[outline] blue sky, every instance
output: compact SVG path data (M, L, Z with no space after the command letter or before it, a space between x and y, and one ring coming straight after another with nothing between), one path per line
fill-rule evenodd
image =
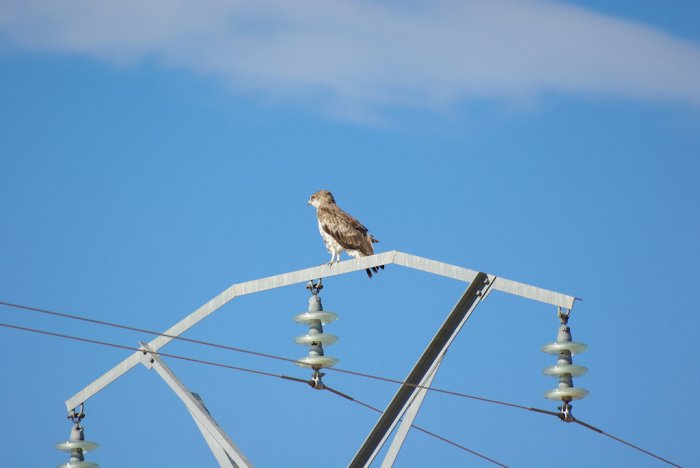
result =
M591 369L575 383L592 393L573 407L578 418L682 465L691 466L698 460L692 444L700 412L690 397L700 391L700 372L695 362L700 250L700 10L695 2L414 1L265 2L91 2L76 0L61 3L0 0L0 195L4 201L0 246L0 300L162 331L232 284L317 265L328 260L307 197L321 187L331 190L342 207L360 219L379 240L377 251L399 250L581 297L570 321L574 337L591 348L574 361ZM328 393L312 391L301 384L165 359L190 389L201 394L218 422L256 466L345 466L377 420L376 414ZM340 367L398 379L405 377L466 285L390 265L369 282L363 272L326 280L323 305L342 317L326 329L341 338L327 353L340 359ZM22 466L51 466L68 460L52 446L70 435L63 401L128 355L127 351L1 329L3 386L0 437ZM539 347L554 340L558 324L554 307L495 292L479 307L453 345L434 383L436 387L556 411L541 394L556 384L540 370L555 363ZM430 393L415 423L510 466L558 466L564 456L570 466L659 466L660 462L600 435L543 415ZM102 445L87 457L106 466L216 466L186 409L156 374L138 366L87 402L86 436ZM306 307L308 292L301 285L236 299L189 331L185 336L293 358L307 353L292 340L305 331L291 319ZM1 322L134 346L152 337L0 307ZM399 458L398 466L492 466L460 450L412 430ZM292 365L174 341L162 351L302 378L309 373ZM397 389L391 384L329 372L326 383L364 402L383 409Z

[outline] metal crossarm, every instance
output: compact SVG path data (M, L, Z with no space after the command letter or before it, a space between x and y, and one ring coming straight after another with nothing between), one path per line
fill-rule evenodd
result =
M368 268L394 264L470 283L475 279L477 271L397 251L390 251L371 256L339 262L331 265L327 264L251 281L235 284L228 288L154 339L148 345L152 350L157 351L174 339L236 297L300 283L305 283L314 279L325 278L363 270ZM495 278L491 286L492 290L496 290L569 309L573 307L575 297L502 278ZM140 353L135 352L67 400L66 407L70 411L86 401L140 362Z

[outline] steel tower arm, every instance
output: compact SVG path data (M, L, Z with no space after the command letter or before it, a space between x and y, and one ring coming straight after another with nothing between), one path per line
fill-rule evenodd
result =
M478 272L465 268L397 251L390 251L371 256L339 262L332 265L325 264L318 266L251 281L235 284L225 290L164 332L164 336L160 335L147 344L156 352L174 339L236 297L300 283L305 283L314 279L330 277L363 270L368 268L394 264L469 283L473 282ZM575 297L498 277L491 284L492 289L569 309L573 308ZM135 352L67 400L66 407L69 411L79 406L140 362L140 353Z

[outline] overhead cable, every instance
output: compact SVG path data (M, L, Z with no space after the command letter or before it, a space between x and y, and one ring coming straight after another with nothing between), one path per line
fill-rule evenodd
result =
M49 336L94 344L115 348L141 352L145 354L154 354L160 356L206 365L271 377L303 383L313 386L313 382L309 380L252 369L246 368L174 354L155 351L149 351L144 349L92 339L21 326L4 323L0 323L0 327L2 327ZM505 466L485 456L443 437L419 427L413 426L415 428L451 445L458 447L468 452L495 463L501 466ZM382 411L368 405L360 402L338 391L325 387L330 391L347 399L354 401L375 411Z
M284 357L211 342L167 334L150 330L87 317L2 301L0 305L49 315L132 331L170 338L216 348L294 363L300 362L294 359ZM459 397L545 414L555 415L560 418L560 413L553 412L523 405L486 398L449 390L406 383L401 380L384 377L361 372L337 368L329 368L325 370L338 372L396 384L405 385ZM252 373L277 377L283 379L308 383L309 381L292 377L224 364L160 352L154 354L172 358ZM134 351L143 352L143 349L96 340L1 323L0 326L47 335ZM678 465L662 457L581 421L573 417L572 421L643 453L673 466Z

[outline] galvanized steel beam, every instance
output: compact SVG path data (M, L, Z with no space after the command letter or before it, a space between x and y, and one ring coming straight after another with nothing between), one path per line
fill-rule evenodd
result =
M300 283L305 283L313 279L325 278L363 270L368 268L394 264L466 282L472 282L477 272L469 269L397 251L390 251L371 256L339 262L331 265L327 264L261 279L235 284L228 288L164 332L164 336L158 336L149 343L150 347L156 351L212 313L236 297ZM573 307L575 297L497 277L492 285L493 289L569 309ZM139 353L134 353L67 400L65 405L69 411L83 403L140 362Z
M571 310L577 297L548 290L534 286L499 277L496 277L492 289ZM394 251L395 255L393 263L410 268L466 282L472 282L477 272L473 270L397 251Z
M382 460L381 468L391 468L404 442L427 393L427 388L430 387L442 361L444 354L437 360L433 369L427 373L424 379L421 383L422 388L418 388L413 398L410 402L398 427L383 461Z
M145 350L140 353L142 357L141 361L148 369L153 368L182 401L193 418L221 467L240 468L249 468L251 464L236 445L214 420L200 398L192 393L187 388L164 362L157 353L145 343L140 343Z
M482 298L491 286L492 282L486 274L477 272L470 285L460 298L397 392L362 445L349 465L352 468L366 467L370 465L395 427L401 417L419 394L424 386L429 385L446 351ZM398 452L399 444L395 448L394 458ZM413 416L418 412L416 407ZM422 402L422 396L418 403Z

